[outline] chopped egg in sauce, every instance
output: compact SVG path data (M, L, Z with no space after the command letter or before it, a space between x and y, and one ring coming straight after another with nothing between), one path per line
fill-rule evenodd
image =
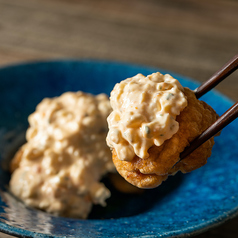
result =
M71 217L86 218L91 210L93 204L107 205L105 201L110 196L110 192L100 180L104 174L115 170L111 157L111 153L106 143L106 137L108 128L106 119L111 111L111 107L107 96L103 94L95 96L81 92L67 92L59 97L51 98L45 98L37 107L35 112L29 116L29 128L26 134L27 143L22 146L12 161L15 166L10 183L10 189L14 195L20 198L27 205L41 209L51 213Z
M143 159L149 158L148 149L154 145L159 146L163 144L165 140L170 139L178 130L180 124L176 121L176 117L187 105L187 99L183 92L183 88L179 82L168 74L164 75L158 72L147 76L140 74L116 84L110 96L110 102L113 110L108 118L109 131L107 137L107 144L116 151L118 158L125 161L131 161L135 155Z

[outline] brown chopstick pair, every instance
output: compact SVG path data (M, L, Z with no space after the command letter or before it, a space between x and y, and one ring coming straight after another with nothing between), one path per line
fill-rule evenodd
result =
M185 158L187 156L191 153L197 148L213 136L215 135L226 126L238 117L238 101L221 116L209 127L201 134L191 142L191 144L187 147L185 149L180 155L180 159L178 162ZM232 73L238 68L238 54L237 54L227 63L219 70L214 74L212 75L210 79L209 79L196 89L195 88L194 92L197 98L199 98L213 88Z

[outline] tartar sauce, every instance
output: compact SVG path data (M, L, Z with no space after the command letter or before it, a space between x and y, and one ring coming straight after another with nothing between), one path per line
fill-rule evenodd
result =
M111 111L111 107L107 96L103 94L95 96L81 92L68 92L58 97L44 99L37 107L35 112L29 116L29 122L30 126L26 134L27 143L21 147L16 156L20 161L17 169L13 172L10 184L11 191L28 205L56 214L73 217L86 218L91 210L92 204L98 204L105 206L105 200L110 196L110 192L100 180L104 174L115 169L111 158L111 154L110 150L106 144L106 137L108 130L106 119Z
M158 72L147 76L140 74L116 84L110 96L110 102L113 110L108 118L109 131L107 137L107 144L116 151L117 155L120 160L131 161L135 155L143 159L149 157L148 150L152 145L161 146L165 140L169 139L178 131L179 125L175 118L187 105L187 99L183 92L183 88L179 82L168 74L164 75Z

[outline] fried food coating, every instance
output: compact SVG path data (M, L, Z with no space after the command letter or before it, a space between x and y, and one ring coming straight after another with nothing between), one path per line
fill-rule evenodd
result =
M109 172L108 177L110 181L110 182L116 190L122 193L129 194L142 194L145 190L132 185L132 184L127 182L119 173L110 173Z
M188 106L178 115L176 119L179 123L179 130L171 138L167 140L160 146L153 145L148 151L149 156L146 160L135 156L132 161L120 161L114 149L113 150L113 161L118 172L130 183L140 188L153 188L159 186L162 182L166 180L169 175L172 175L179 171L186 173L196 169L206 164L207 158L211 156L212 147L214 144L214 139L213 137L203 144L187 157L178 163L180 154L192 141L212 124L215 122L218 116L212 108L204 102L198 100L193 92L187 88L183 88L188 101Z

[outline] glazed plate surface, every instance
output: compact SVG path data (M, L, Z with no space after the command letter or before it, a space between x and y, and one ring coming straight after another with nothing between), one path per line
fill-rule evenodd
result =
M58 96L67 91L82 91L97 94L104 92L109 95L115 83L139 73L146 75L158 71L162 73L169 73L180 81L183 86L195 89L199 84L191 79L155 68L110 62L84 60L80 61L64 60L52 62L37 62L6 67L0 69L0 209L0 231L22 237L86 237L90 238L105 237L182 237L200 233L219 224L236 215L238 211L238 123L237 119L221 132L220 136L216 137L212 155L204 167L185 175L179 173L175 176L170 178L159 187L152 190L147 190L141 195L128 195L122 194L112 189L112 196L108 201L107 208L94 207L88 220L73 219L58 217L33 209L26 207L9 193L8 184L10 177L7 166L14 153L24 141L24 134L28 125L27 116L34 111L37 104L45 97L51 97ZM213 107L220 116L225 111L234 103L216 91L213 91L201 98Z

